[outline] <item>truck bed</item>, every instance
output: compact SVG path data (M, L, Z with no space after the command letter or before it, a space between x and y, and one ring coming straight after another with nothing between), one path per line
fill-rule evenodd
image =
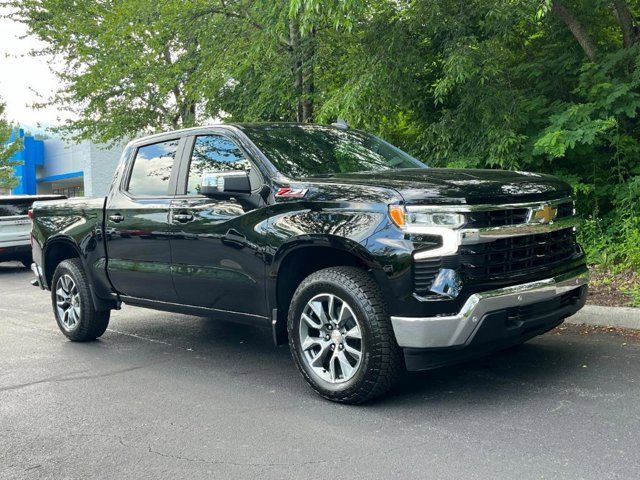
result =
M54 244L58 241L67 242L70 248L79 249L80 257L85 266L85 270L93 282L98 295L110 296L111 287L106 276L106 254L103 236L105 197L99 198L78 197L64 200L41 202L35 202L33 206L32 231L35 241L33 247L34 261L39 265L47 265L47 246ZM44 281L48 282L52 273L47 270ZM74 245L70 244L69 240L73 240ZM40 246L45 246L43 251Z

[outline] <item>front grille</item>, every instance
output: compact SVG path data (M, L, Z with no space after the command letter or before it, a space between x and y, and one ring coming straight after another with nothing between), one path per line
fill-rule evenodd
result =
M472 245L466 245L461 248L460 262L463 278L468 281L475 282L487 280L508 278L522 275L526 275L551 268L571 258L577 251L576 237L572 228L544 233L519 236L496 240L491 242Z
M557 206L557 212L556 219L566 218L574 216L574 207L573 202L566 202L568 203L564 203Z
M468 222L466 226L476 228L489 228L525 224L529 220L530 208L508 208L506 209L479 211L475 211L468 213ZM556 206L557 212L555 219L559 219L568 218L573 216L573 202L566 202Z
M484 227L489 228L493 227L517 225L526 223L528 218L529 212L529 208L519 208L515 209L494 210L473 212L469 214L470 218L469 220L470 226L477 227Z
M414 262L413 267L414 292L419 295L424 296L430 294L430 289L441 267L441 258L436 258L434 259L427 259Z

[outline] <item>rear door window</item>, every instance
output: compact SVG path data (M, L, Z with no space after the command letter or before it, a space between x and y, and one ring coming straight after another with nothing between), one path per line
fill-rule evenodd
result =
M178 149L179 140L177 139L144 146L138 148L129 180L127 191L135 196L155 197L168 195L171 174L173 166L175 162Z
M18 201L8 204L0 204L0 217L11 216L20 216L27 215L28 211L32 204L32 201Z

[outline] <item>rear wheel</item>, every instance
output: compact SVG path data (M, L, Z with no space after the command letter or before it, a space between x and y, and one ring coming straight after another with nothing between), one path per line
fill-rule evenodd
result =
M87 341L94 340L102 335L108 326L110 311L96 310L90 291L87 277L79 259L69 259L62 262L58 265L54 273L51 285L52 302L56 321L63 334L73 341Z
M397 380L402 370L400 350L396 343L382 296L374 279L368 272L352 267L332 267L314 273L304 280L294 294L289 312L288 327L289 341L292 354L300 372L313 389L324 397L334 401L353 404L365 402L389 390Z

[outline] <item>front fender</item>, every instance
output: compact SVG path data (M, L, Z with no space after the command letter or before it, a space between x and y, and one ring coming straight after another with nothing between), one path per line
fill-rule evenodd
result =
M272 259L267 267L268 291L269 303L275 306L277 280L281 265L286 257L293 252L302 248L313 247L323 247L346 253L355 258L370 270L375 277L387 301L390 305L400 297L411 295L410 279L412 243L404 238L403 234L389 219L386 204L373 205L351 204L320 206L314 202L308 205L300 204L289 204L281 207L281 211L271 216L268 223L269 236L272 240L271 249Z

